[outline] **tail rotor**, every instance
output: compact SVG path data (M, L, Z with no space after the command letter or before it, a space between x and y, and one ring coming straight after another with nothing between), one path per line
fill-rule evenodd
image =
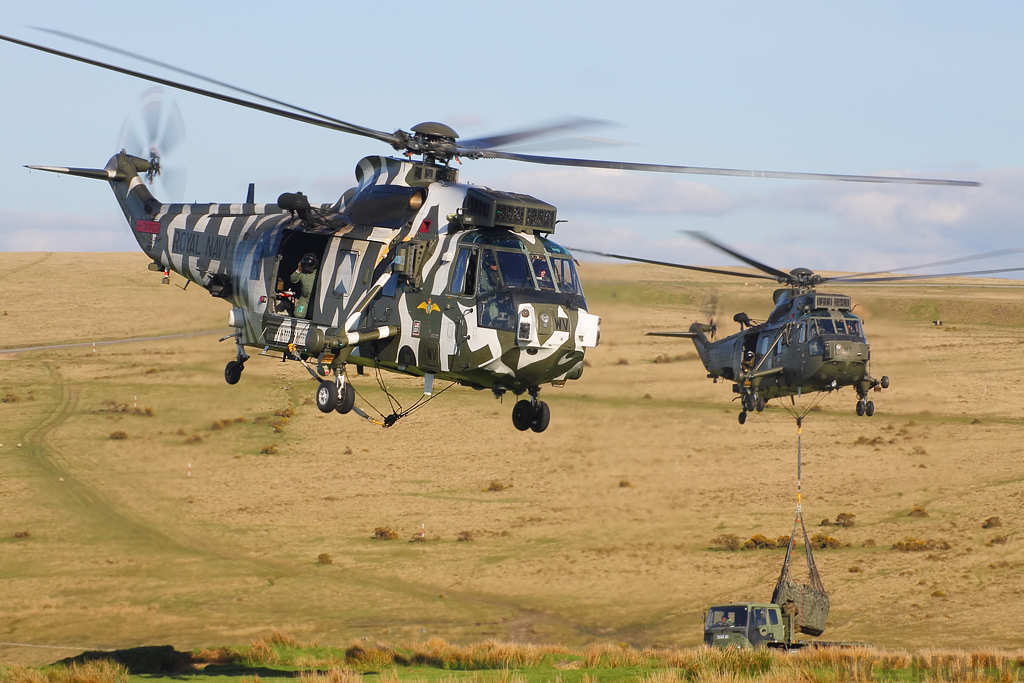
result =
M175 161L175 153L180 151L186 139L184 121L179 107L163 88L157 87L146 90L140 97L137 110L127 117L123 123L119 139L120 148L136 156L149 160L151 164L145 178L150 186L158 185L171 201L181 201L184 197L187 178L187 169Z

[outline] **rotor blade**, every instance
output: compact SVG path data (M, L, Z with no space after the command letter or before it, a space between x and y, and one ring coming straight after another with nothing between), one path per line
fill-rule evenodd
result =
M671 173L809 180L826 180L873 183L893 183L962 186L977 187L981 183L970 181L881 176L849 175L729 169L622 162L529 155L493 150L478 150L475 155L482 158L495 158L550 165ZM463 156L471 156L467 152Z
M1017 248L1009 248L980 254L925 264L895 268L890 269L831 277L822 278L822 281L846 281L852 278L856 278L884 273L900 272L922 268L928 268L986 259L1001 256L1024 252L1024 250Z
M350 128L349 132L382 139L376 136L389 134L353 124L267 96L191 71L136 53L62 31L43 27L30 27L38 30L113 52L120 55L129 57L185 75L274 104L335 123Z
M244 100L193 86L98 61L0 34L1 40L64 58L170 87L224 102L332 130L354 134L375 139L404 148L404 142L396 135L334 120L300 114Z
M656 336L678 338L695 338L697 333L689 332L647 332L645 336Z
M792 283L794 279L792 275L757 261L720 243L717 242L707 235L697 231L683 231L690 236L738 259L757 269L770 275L781 282L787 282Z
M599 125L607 125L607 122L581 117L574 117L534 128L486 137L462 141L457 144L458 149L473 150L487 149L507 145L522 140L543 135L552 132L569 130Z
M1024 267L1019 267L1015 268L1010 268L949 273L882 277L878 278L869 278L846 280L842 281L844 285L871 283L903 281L925 279L932 279L950 277L958 277L984 275L1024 271Z
M627 261L649 264L681 269L740 277L751 279L759 279L776 280L776 278L758 274L744 273L714 268L693 266L661 261L628 256L605 253L586 249L575 249L566 247L570 252L577 253L584 253L609 258Z

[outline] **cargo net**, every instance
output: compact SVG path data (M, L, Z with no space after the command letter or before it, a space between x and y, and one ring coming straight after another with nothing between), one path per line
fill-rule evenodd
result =
M772 597L772 603L780 605L783 611L791 616L794 630L810 636L819 636L824 632L830 608L830 601L822 583L814 561L802 514L798 510L780 576ZM802 532L809 574L809 584L798 584L791 575L791 561L796 540L798 524Z

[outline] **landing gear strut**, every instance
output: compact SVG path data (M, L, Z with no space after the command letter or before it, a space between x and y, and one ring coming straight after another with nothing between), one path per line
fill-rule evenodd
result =
M755 411L759 413L765 409L766 405L765 399L761 396L755 393L749 393L743 395L741 400L742 410L738 417L739 423L744 424L746 420L748 412Z
M537 433L545 431L550 421L550 409L546 403L538 399L539 387L534 387L529 390L530 396L529 400L524 399L517 402L513 407L512 416L513 425L520 431L525 431L529 429Z

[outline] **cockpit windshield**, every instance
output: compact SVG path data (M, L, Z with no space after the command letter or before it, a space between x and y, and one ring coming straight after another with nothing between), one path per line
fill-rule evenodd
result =
M486 295L501 289L524 290L537 290L583 297L583 291L572 257L565 249L548 240L541 240L546 253L531 253L523 249L515 249L517 239L508 237L498 242L493 238L485 242L483 237L474 235L472 240L467 240L459 250L452 272L451 292L464 295L473 293L475 284L475 294Z
M713 607L708 613L705 628L709 629L739 627L745 627L747 623L747 607L743 606L731 605L732 606Z
M812 338L827 335L839 335L850 336L863 340L863 332L861 322L857 318L833 319L831 317L807 318L807 334L808 338Z

